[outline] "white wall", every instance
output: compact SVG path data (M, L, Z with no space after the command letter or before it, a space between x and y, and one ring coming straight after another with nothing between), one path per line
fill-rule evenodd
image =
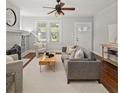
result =
M9 30L19 30L20 28L20 9L16 6L7 0L6 3L6 7L9 8L13 9L16 14L17 20L15 25L11 27L10 27L6 25L7 32Z
M74 44L75 41L73 40L75 40L74 37L73 33L76 33L74 32L75 30L75 24L78 23L86 23L84 22L88 23L86 22L91 22L91 25L93 21L93 17L65 17L65 19L64 17L62 21L63 23L63 28L62 26L63 30L63 43L64 41L67 45L72 44ZM81 38L80 39L78 45L84 48L92 50L92 34L91 36L92 32L91 30L90 32L82 33L80 35ZM91 28L92 30L92 25Z
M94 16L94 43L93 44L94 48L94 52L95 52L101 55L101 50L102 52L101 48L102 50L101 45L103 43L108 43L109 42L108 33L108 25L117 23L117 2L116 2L111 5L107 7Z
M15 44L17 44L21 45L21 40L20 33L16 33L8 32L9 31L13 31L21 29L20 28L20 9L11 3L7 1L9 0L7 0L6 3L6 7L8 8L12 8L15 12L17 17L17 21L15 25L11 27L7 26L6 27L7 32L6 37L6 48L9 49Z
M61 49L62 46L67 45L73 45L74 43L74 38L73 33L75 29L75 27L74 29L75 23L80 22L91 22L92 24L93 20L93 17L63 17L59 18L53 17L45 17L41 18L35 17L23 17L25 16L21 17L21 29L28 31L30 30L31 31L35 29L35 23L37 19L37 21L44 20L60 20L61 24L62 31L61 34L62 32L61 36L62 34L61 42L57 43L49 43L49 46L52 50L53 48L55 49L59 49L57 50ZM34 42L33 39L29 38L33 41L30 42L30 49L34 48L32 43ZM91 42L92 38L92 37L89 39L84 39L82 40L86 40L87 44L89 42ZM92 45L91 45L87 47L92 47Z

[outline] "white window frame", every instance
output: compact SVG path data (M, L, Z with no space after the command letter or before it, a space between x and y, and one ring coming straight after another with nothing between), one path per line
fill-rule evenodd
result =
M46 42L48 42L52 43L52 41L50 39L50 23L59 23L59 41L54 41L57 42L61 42L62 38L62 22L59 20L37 20L33 23L35 23L35 31L37 34L37 24L40 23L46 23L47 29L47 38Z

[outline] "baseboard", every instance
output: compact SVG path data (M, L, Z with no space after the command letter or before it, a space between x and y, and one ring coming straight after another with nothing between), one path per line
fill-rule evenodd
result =
M74 81L79 82L77 81L81 82L80 81L84 82L88 82L95 81L99 83L101 83L100 79L67 79L67 83L68 85L71 81L76 82Z

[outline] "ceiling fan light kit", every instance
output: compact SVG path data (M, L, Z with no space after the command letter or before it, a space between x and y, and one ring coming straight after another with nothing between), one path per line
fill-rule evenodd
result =
M76 8L72 8L68 7L70 8L62 7L66 4L62 2L59 0L55 0L57 1L57 5L55 5L55 8L51 7L42 7L44 8L55 9L47 14L49 14L53 13L54 11L56 16L59 15L64 15L64 14L63 10L74 11L75 9Z

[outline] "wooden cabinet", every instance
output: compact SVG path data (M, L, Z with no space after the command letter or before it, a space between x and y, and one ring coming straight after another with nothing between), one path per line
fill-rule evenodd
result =
M118 57L118 49L117 44L109 43L107 44L102 44L102 56L99 55L95 53L95 54L97 58L97 59L101 60L102 64L101 65L101 70L100 81L104 86L110 93L118 93L118 61L117 63L118 59L117 61ZM116 57L117 58L113 60L111 57L112 54L115 58Z
M101 73L101 83L107 88L110 93L117 93L118 91L118 70L117 66L114 65L104 60L103 62L102 60Z

